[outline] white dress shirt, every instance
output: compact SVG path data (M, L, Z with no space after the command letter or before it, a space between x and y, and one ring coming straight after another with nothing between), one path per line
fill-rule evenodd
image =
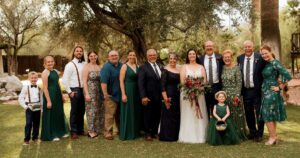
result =
M79 63L79 60L76 58L75 57L72 61L76 64L78 70L80 81L80 86L79 83L76 69L73 63L71 62L70 62L65 66L64 73L62 78L62 82L67 93L71 93L72 92L70 88L80 87L81 88L83 87L83 83L82 74L83 68L85 64L85 62L83 62Z
M212 57L212 67L213 79L213 83L219 83L219 78L217 66L215 54L214 52L211 56L205 55L204 64L204 66L206 70L207 77L207 81L209 81L209 75L210 77L209 70L209 57Z
M29 103L28 86L29 86L30 99L31 103L35 103L39 101L40 101L41 106L42 104L42 90L37 87L38 88L34 88L32 87L31 89L31 84L29 85L24 85L22 89L20 95L19 93L18 101L21 107L22 107L26 110L28 108L29 108L33 111L37 111L41 109L36 109L32 110L30 106L26 105L26 102Z
M156 65L156 68L158 72L160 79L161 77L161 71L158 65L155 63L152 63L148 61L152 68L153 68L153 69L155 73L155 69L153 65L154 64Z
M249 57L245 56L244 63L243 71L244 81L244 85L246 85L246 72L247 58L250 58L250 76L249 74L250 80L250 88L253 88L254 87L253 76L254 71L253 73L254 56L254 53L251 53L253 54Z

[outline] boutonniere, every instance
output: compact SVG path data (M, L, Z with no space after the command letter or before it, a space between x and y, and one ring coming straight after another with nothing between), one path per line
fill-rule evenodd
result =
M259 59L256 58L255 61L255 63L257 63Z

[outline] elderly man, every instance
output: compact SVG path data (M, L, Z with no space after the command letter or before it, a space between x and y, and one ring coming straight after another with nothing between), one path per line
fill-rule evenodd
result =
M246 117L247 124L250 131L248 138L257 141L261 141L262 139L264 127L264 122L258 121L258 118L261 105L261 87L263 80L262 71L266 63L261 57L260 53L254 53L253 45L253 41L248 40L244 42L244 54L237 57L237 61L242 73L243 83L242 93L243 97Z
M120 102L120 97L121 95L119 81L119 75L122 64L119 61L119 55L117 51L113 50L109 52L108 57L108 62L104 64L102 69L100 73L101 79L101 86L104 98L105 116L104 138L110 140L114 139L113 138L113 133L112 133L114 121L115 120L118 127L119 123L119 119L117 109Z
M144 107L143 107L145 138L147 141L151 141L152 139L157 137L159 121L160 121L161 108L162 104L161 90L161 86L160 82L161 78L161 70L159 66L156 61L157 59L157 54L155 49L150 49L148 50L147 51L147 60L148 60L144 65L140 67L138 74L138 83L139 91L142 103Z
M221 78L221 77L223 66L222 56L221 55L214 52L214 43L211 41L206 41L205 44L205 54L200 57L200 64L204 66L207 74L207 80L211 88L205 95L206 104L208 113L208 116L211 117L212 115L212 110L214 105L218 103L217 102L215 99L215 93L221 90L222 89Z

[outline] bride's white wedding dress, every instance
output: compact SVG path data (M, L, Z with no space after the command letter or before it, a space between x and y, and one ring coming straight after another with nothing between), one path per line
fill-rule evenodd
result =
M184 100L183 97L182 92L180 95L180 112L181 112L179 137L178 141L180 142L189 143L205 143L206 141L207 132L208 120L206 104L204 94L203 94L198 97L198 101L201 111L203 117L199 119L196 115L195 104L194 102L192 107L191 104L189 100ZM185 66L186 70L186 76L191 76L200 77L204 75L206 75L201 73L201 69L200 68L195 71L189 69L188 66Z

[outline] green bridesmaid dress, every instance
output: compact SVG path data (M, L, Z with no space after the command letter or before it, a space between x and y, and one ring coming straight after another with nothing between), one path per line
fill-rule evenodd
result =
M235 126L232 121L230 115L226 120L227 126L225 131L217 131L216 129L216 125L217 119L214 117L211 119L208 127L208 135L207 140L208 144L213 145L230 145L239 144L240 142L239 136L236 130ZM218 105L214 105L216 106L216 112L219 117L222 118L226 115L226 111L227 105L222 106Z
M69 129L65 115L64 110L63 103L61 90L59 84L59 78L58 74L55 70L51 70L49 75L48 78L48 89L50 97L52 104L52 108L50 109L47 108L47 101L44 94L43 99L43 106L42 121L41 140L44 141L51 141L55 138L60 138L69 133Z
M130 67L127 64L127 67L124 82L125 88L125 92L127 96L127 102L125 103L121 102L120 106L120 132L119 136L120 140L131 140L136 138L139 137L139 133L140 109L142 105L140 104L140 100L138 90L137 79L137 75L135 71Z

